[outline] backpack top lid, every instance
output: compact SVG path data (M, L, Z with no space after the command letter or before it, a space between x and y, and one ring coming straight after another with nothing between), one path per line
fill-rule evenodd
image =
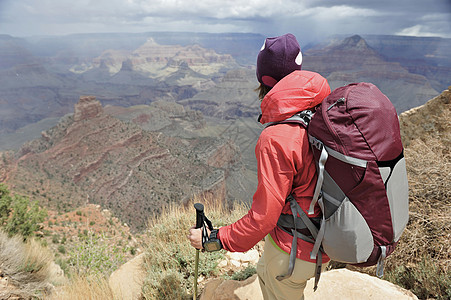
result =
M373 84L362 82L360 83L355 83L335 89L322 103L311 123L308 131L314 136L322 137L325 131L332 131L332 137L325 140L326 145L339 152L359 158L369 160L371 157L377 161L388 161L396 159L402 152L403 149L401 139L399 121L395 108L388 98ZM314 122L317 117L319 122L324 122L333 128L327 127L323 125L317 126L318 122ZM345 151L342 147L346 147Z

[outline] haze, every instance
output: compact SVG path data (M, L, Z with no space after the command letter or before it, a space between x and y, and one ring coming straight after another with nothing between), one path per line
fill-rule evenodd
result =
M451 1L441 0L356 1L312 0L252 0L248 1L234 0L225 1L213 0L204 1L190 0L84 0L77 1L61 0L56 1L48 0L0 0L0 33L21 37L36 35L64 35L74 33L113 32L183 31L198 32L250 32L271 36L292 32L304 42L315 42L333 34L376 34L451 37Z

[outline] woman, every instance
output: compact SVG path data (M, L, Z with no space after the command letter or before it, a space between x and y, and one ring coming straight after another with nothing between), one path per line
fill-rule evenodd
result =
M277 222L282 214L291 214L290 205L286 200L291 194L305 212L308 212L313 195L317 178L316 169L305 128L298 124L288 123L279 123L265 128L260 135L255 149L258 165L258 186L253 198L252 206L248 213L235 223L212 231L210 238L228 251L239 252L247 251L266 236L263 254L257 266L257 271L264 299L303 299L303 291L309 278L313 277L315 273L316 259L310 259L313 244L297 238L296 261L292 276L283 276L287 273L293 236L281 227L277 226ZM257 58L257 78L260 84L258 89L262 113L259 119L260 123L280 122L303 110L313 110L330 92L330 88L326 80L320 74L301 70L302 56L298 42L291 33L273 38L267 38ZM192 246L202 250L202 231L193 227L190 231L189 238ZM318 217L322 213L316 204L314 211L309 217ZM323 254L323 269L330 259Z

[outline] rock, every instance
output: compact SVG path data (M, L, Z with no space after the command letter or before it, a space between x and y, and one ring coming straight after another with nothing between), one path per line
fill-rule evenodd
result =
M74 121L80 121L82 120L94 118L100 115L103 111L103 109L101 104L98 100L97 101L95 96L81 96L78 103L74 105Z
M199 300L263 300L258 280L256 275L255 275L243 281L229 280L219 279L215 279L207 283L203 292Z
M143 265L144 254L140 254L120 267L119 269L112 273L109 279L109 285L116 299L129 300L133 300L140 299L141 294L141 290L146 273L142 267Z
M352 271L345 269L337 269L323 273L316 292L313 291L314 280L313 278L308 281L304 294L305 298L310 300L335 299L357 300L364 299L378 300L393 299L418 299L413 293L389 282L366 274ZM263 300L257 276L253 276L244 281L216 279L211 281L205 285L205 289L201 296L201 300Z
M256 265L259 259L259 253L256 249L252 249L248 251L243 253L237 252L227 252L225 256L231 259L229 260L233 260L238 261L244 263L246 262Z
M389 282L363 273L351 271L347 269L337 269L323 273L316 292L313 292L314 279L310 279L307 284L304 294L306 299L346 299L351 300L372 299L376 300L393 299L418 299L413 293Z
M432 138L444 139L443 137L448 136L450 132L449 119L451 115L451 86L449 89L444 91L439 95L421 106L411 109L400 114L399 118L401 130L401 134L403 145L407 147L412 141L419 138L425 140Z
M228 264L227 260L223 260L219 262L217 266L219 269L226 267Z
M255 266L258 262L260 255L257 247L243 253L239 252L227 252L224 259L218 263L218 268L222 270L225 274L229 270L236 272L238 272L250 266Z
M49 266L49 282L54 285L61 285L67 282L67 278L65 276L64 272L59 265L52 261Z
M222 278L217 278L213 279L207 283L201 295L200 300L209 300L214 298L218 287L218 286L222 284L225 280Z

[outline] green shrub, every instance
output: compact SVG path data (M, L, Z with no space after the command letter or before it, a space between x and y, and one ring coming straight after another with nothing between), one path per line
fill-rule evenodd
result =
M65 254L66 252L66 250L64 246L63 245L59 245L58 248L58 252L62 254Z
M26 239L33 235L41 226L39 224L43 222L47 214L46 210L40 208L37 202L30 202L28 198L23 196L17 195L11 196L9 191L4 184L0 184L0 224L9 236L20 235Z
M55 234L52 236L52 242L55 244L59 243L59 235Z
M241 281L245 280L250 277L256 274L256 270L255 266L249 265L249 266L242 270L234 273L230 276L226 276L226 279L236 280Z
M71 270L79 275L87 276L88 275L103 275L108 276L121 265L125 262L125 258L121 248L115 246L113 247L103 242L103 236L98 236L91 232L87 232L86 235L81 235L80 239L81 239L77 246L69 251L69 258L67 262Z

